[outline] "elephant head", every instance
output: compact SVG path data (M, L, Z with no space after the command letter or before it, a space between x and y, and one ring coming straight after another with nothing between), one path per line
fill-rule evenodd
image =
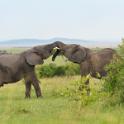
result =
M57 46L56 45L55 43L53 43L46 45L42 45L36 46L31 49L29 49L29 50L25 52L25 58L27 63L31 65L43 64L43 60L46 59L51 55L52 55L53 48Z
M88 48L82 47L80 45L72 44L65 44L59 41L55 41L57 42L54 42L59 49L57 49L57 50L54 54L52 58L53 62L54 61L57 55L62 54L71 61L75 63L78 63L79 64L87 58L88 54L90 51Z

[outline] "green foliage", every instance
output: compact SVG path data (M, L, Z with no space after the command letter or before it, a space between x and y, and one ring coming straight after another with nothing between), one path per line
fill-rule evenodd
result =
M100 100L104 94L103 92L97 92L99 91L90 87L91 91L90 97L88 94L87 96L87 88L88 90L89 86L85 85L86 78L84 76L84 79L83 77L81 81L80 79L72 82L70 86L69 86L64 89L62 89L58 90L56 94L58 94L62 96L70 98L70 99L75 101L79 103L80 105L79 104L80 108L81 108L85 106L89 105L95 102ZM100 90L100 87L99 88Z
M113 104L111 105L117 104L124 103L124 57L123 59L124 51L124 39L122 43L119 47L118 50L119 54L121 57L122 58L118 57L115 57L109 66L106 67L106 69L108 72L108 74L106 78L105 79L104 87L105 91L109 93L109 97L108 99L109 103Z
M39 74L42 78L43 76L46 77L52 77L54 75L54 71L56 68L56 66L54 65L48 65L50 66L45 65L43 66L42 66L40 70Z
M124 39L122 39L122 41L118 48L119 55L123 58L124 58Z
M69 75L73 76L71 75L76 75L80 74L80 69L79 65L71 63L70 63L65 66L66 71L65 69L65 75L67 76L71 76Z
M50 65L41 65L43 66L39 67L38 72L40 78L43 77L47 77L62 76L69 76L76 75L80 74L80 70L79 65L71 63L64 65L48 64Z

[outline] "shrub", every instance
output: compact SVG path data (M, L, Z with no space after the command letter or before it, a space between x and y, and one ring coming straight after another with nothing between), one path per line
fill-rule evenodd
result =
M65 75L66 67L64 66L56 66L56 69L53 76L61 76Z
M80 80L75 80L68 85L68 87L65 87L56 91L56 95L59 95L60 96L69 98L69 100L72 100L78 103L79 103L79 107L81 108L81 107L89 105L97 101L100 101L102 96L104 97L104 93L102 92L100 92L96 89L92 89L91 87L91 91L92 95L88 96L90 95L87 95L87 89L86 91L87 86L85 84L86 78L85 77L81 79L83 80L78 79ZM80 88L81 87L83 88Z
M61 65L57 66L56 64L43 65L36 70L38 70L38 74L40 78L43 77L47 77L62 76L67 76L76 75L80 74L80 70L79 65L71 63L65 65Z
M46 65L42 66L41 67L39 70L39 76L42 77L50 77L54 76L55 71L56 69L56 65L52 64L48 65L50 66Z
M122 43L118 48L118 51L120 56L122 57L120 58L121 57L117 58L114 58L110 65L108 65L106 69L108 72L108 74L106 78L105 77L104 90L109 93L109 102L114 105L115 104L120 103L118 104L123 103L124 103L124 39Z
M65 69L65 75L68 76L72 75L76 75L80 74L80 68L78 64L69 63L71 64L67 64L65 67L66 71Z

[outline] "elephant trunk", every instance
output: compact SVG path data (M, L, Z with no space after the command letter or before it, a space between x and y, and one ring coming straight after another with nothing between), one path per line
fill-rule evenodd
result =
M60 54L61 50L59 49L57 49L55 53L54 53L52 57L52 61L55 61L55 58Z
M54 49L56 46L56 51L54 53L52 57L52 61L54 61L56 57L60 54L61 54L61 53L64 49L66 45L60 41L57 41L53 43L54 45Z

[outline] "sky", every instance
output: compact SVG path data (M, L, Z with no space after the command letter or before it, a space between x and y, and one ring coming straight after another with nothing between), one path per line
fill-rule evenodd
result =
M89 40L100 40L98 41L109 40L117 41L122 40L120 39L124 37L124 0L0 0L0 40L11 39L18 39L22 38L22 39L26 38L47 39L58 37L75 38Z

